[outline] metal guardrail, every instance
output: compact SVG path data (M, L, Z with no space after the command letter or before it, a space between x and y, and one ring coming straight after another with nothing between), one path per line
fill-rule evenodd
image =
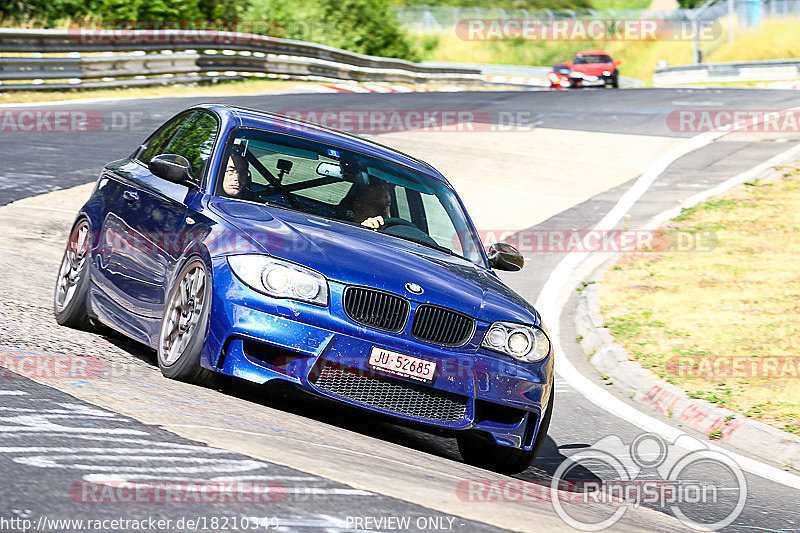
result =
M658 68L653 75L653 85L660 86L700 83L752 81L792 80L800 78L800 59L786 59L784 60L770 60L739 62L707 63Z
M31 90L165 84L207 80L240 79L250 76L271 76L310 79L425 83L429 82L482 83L480 70L475 68L433 66L396 59L363 55L319 44L245 33L206 31L158 30L33 30L0 28L0 90ZM30 54L26 56L9 56L8 53Z
M462 66L479 69L484 76L489 78L501 76L508 77L517 77L540 78L542 81L541 85L546 86L551 85L547 79L547 74L553 69L548 66L532 66L500 64L479 64L461 64ZM619 80L621 88L640 88L645 87L645 83L640 79L620 76ZM449 66L455 66L459 64L455 63L432 62L426 62L425 65Z

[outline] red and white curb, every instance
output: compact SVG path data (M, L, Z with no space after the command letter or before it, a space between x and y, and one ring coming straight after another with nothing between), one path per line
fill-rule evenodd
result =
M468 90L468 86L441 86L434 88L411 87L403 85L354 84L348 83L319 83L308 86L307 91L321 93L398 93L421 92L452 92ZM549 87L550 83L547 79L542 78L518 76L505 76L487 75L482 77L483 81L488 84L511 85L538 87Z
M786 81L780 81L767 83L763 83L759 84L760 87L774 89L784 89L795 90L800 89L800 80L788 80Z
M396 93L419 92L429 92L430 89L413 88L408 86L396 85L348 84L343 83L339 84L317 84L311 85L307 88L312 92L325 93Z
M550 82L545 78L536 77L518 76L483 75L483 80L488 83L500 84L523 85L542 87L549 86Z

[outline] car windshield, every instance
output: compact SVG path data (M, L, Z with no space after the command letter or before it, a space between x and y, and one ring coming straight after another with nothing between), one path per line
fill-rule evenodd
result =
M574 63L577 64L608 63L611 63L612 61L609 55L598 54L596 55L584 55L576 57Z
M443 182L398 164L317 141L261 130L238 128L230 134L215 185L215 195L271 205L353 224L367 229L370 220L380 217L383 222L378 231L483 265L480 243L471 227L454 193Z

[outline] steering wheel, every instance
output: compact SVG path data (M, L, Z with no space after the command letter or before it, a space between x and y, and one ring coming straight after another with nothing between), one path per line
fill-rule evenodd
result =
M413 223L407 220L400 218L394 217L384 219L384 223L380 229L383 230L393 227L400 226L406 226L415 229L419 232L419 228Z

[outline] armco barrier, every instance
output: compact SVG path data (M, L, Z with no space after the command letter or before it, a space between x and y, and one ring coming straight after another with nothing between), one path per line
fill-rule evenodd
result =
M710 63L659 68L654 72L653 81L655 86L664 86L697 83L790 80L800 78L800 59L786 59L784 60L770 60L738 62Z
M426 65L397 59L368 56L318 44L244 33L208 31L189 32L177 30L33 30L0 28L0 90L58 89L88 87L113 87L241 78L248 76L270 76L312 79L329 79L358 81L473 83L482 82L480 69L464 67Z

